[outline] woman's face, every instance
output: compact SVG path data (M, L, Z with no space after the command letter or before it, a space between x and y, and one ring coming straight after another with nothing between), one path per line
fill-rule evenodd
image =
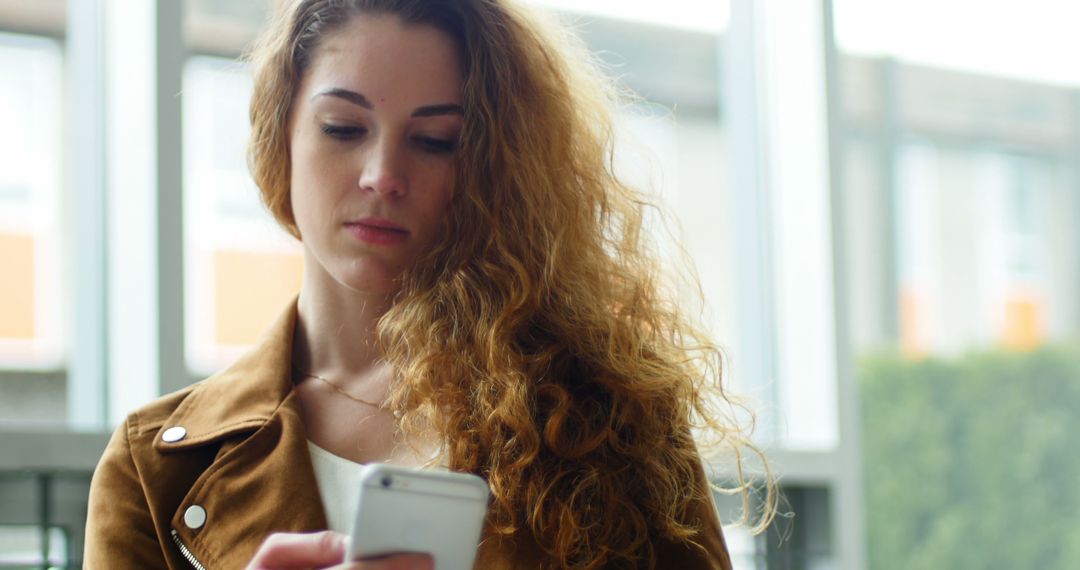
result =
M307 279L331 279L352 290L388 294L396 290L399 274L434 244L451 196L456 147L462 126L462 73L454 40L431 26L404 26L398 17L390 15L360 15L322 39L299 87L290 118L291 206L305 249Z

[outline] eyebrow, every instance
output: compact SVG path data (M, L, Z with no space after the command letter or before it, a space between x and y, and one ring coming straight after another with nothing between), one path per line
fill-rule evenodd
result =
M310 99L313 100L319 97L324 96L336 97L364 108L370 110L374 108L373 104L362 94L354 91L340 88L328 88L317 93ZM460 105L451 103L422 106L417 108L412 112L411 117L428 117L446 115L464 115L464 108Z

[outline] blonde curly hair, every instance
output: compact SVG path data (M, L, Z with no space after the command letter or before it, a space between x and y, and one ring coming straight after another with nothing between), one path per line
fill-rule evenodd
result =
M555 22L505 0L297 0L287 3L251 52L255 73L249 163L265 203L283 227L299 238L290 208L288 121L295 91L322 38L359 13L393 13L409 24L434 26L457 40L463 64L465 124L456 158L454 193L439 244L401 277L400 293L377 327L380 350L396 372L390 400L406 433L438 432L450 467L484 476L494 497L487 524L497 533L510 536L526 528L559 567L653 566L655 537L693 546L698 529L685 513L708 492L699 485L701 461L694 438L733 450L746 520L758 509L757 530L768 525L776 508L775 484L765 469L763 508L747 508L752 484L742 475L742 450L760 454L734 419L735 402L721 388L721 350L689 318L663 286L656 245L643 223L651 200L616 177L613 161L613 111L621 98L582 43Z

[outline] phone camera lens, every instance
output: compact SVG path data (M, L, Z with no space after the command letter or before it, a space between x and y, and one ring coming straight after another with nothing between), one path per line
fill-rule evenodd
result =
M381 480L381 483L384 488L390 488L393 482L392 478L388 476L384 476Z

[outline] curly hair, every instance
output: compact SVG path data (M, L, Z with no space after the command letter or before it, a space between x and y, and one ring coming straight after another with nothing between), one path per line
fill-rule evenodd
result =
M693 546L698 529L686 514L692 502L712 500L698 483L702 463L694 439L733 449L746 520L751 483L741 473L743 449L760 455L731 411L738 405L721 386L722 352L681 308L665 283L655 242L644 223L651 199L615 176L612 112L623 98L578 38L551 20L506 0L296 0L276 17L251 54L255 72L249 164L265 203L282 226L299 238L289 205L288 117L297 85L323 37L359 13L393 13L409 24L434 26L457 40L463 65L465 121L457 156L453 196L438 245L402 275L400 292L376 328L380 350L396 372L390 398L406 433L438 432L450 467L486 477L493 495L488 527L505 536L527 529L558 567L653 566L655 537ZM767 526L775 509L774 483L766 468L764 504L756 529Z

